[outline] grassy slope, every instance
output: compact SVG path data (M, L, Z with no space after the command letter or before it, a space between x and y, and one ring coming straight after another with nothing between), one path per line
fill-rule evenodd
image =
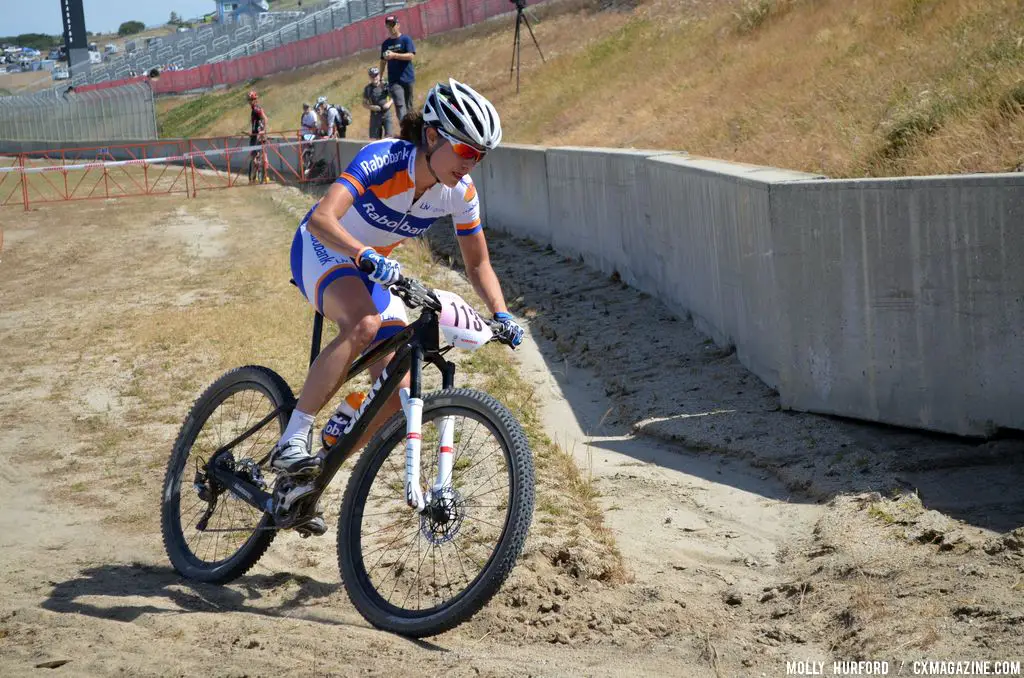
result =
M418 43L418 100L430 83L449 75L472 83L491 97L502 113L508 142L677 149L726 159L805 170L840 177L1011 170L1024 161L1024 78L1024 1L1009 0L641 0L633 10L601 10L608 0L568 0L537 8L536 33L548 60L543 65L529 39L523 45L523 89L518 97L508 75L513 21L509 17ZM377 60L372 52L275 76L257 83L274 129L296 128L302 102L323 93L356 112L355 135L364 131L367 117L358 103L366 67ZM197 98L175 97L158 103L163 132L168 136L236 133L247 125L246 86ZM191 106L177 111L184 98Z

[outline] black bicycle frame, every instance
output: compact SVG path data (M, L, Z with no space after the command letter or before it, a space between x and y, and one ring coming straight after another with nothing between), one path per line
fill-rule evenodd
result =
M343 463L353 452L356 444L392 395L396 393L406 373L410 373L410 397L420 398L422 389L422 367L425 362L433 364L441 371L443 388L452 388L454 384L455 366L444 358L439 345L439 332L438 317L435 311L424 307L419 318L394 336L378 344L354 362L349 371L346 383L391 353L395 353L371 388L360 414L349 432L341 436L326 452L320 473L314 480L316 491L311 497L315 501L331 482ZM279 409L212 455L207 467L209 472L218 482L240 499L260 510L270 510L271 495L236 475L232 471L212 462L274 419L283 410ZM314 321L310 359L311 365L321 350L323 316L317 311Z

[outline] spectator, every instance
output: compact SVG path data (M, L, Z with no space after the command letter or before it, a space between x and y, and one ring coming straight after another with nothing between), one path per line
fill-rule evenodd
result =
M320 95L317 99L314 109L319 124L320 136L329 136L329 130L327 124L327 97Z
M392 130L391 117L389 112L392 105L392 101L388 90L381 81L379 68L371 67L368 71L370 81L364 89L363 106L370 111L369 139L380 139L384 137L392 137Z
M326 103L322 105L326 108L325 118L325 126L324 131L326 136L333 138L346 138L347 132L347 128L352 122L352 117L350 112L343 106Z
M312 111L309 103L303 103L302 106L303 112L300 121L301 132L304 136L310 134L316 136L319 126L316 114Z
M389 14L384 20L391 36L382 42L380 68L383 73L386 66L388 85L391 97L394 102L399 125L407 112L412 109L414 97L413 89L415 78L413 61L415 56L415 45L410 37L402 34L397 17Z

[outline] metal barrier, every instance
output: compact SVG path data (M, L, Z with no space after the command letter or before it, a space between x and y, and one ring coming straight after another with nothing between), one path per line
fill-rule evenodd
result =
M260 152L265 154L266 175L268 180L284 184L331 182L340 163L340 148L330 139L303 141L299 130L272 134L264 144L250 146L246 136L201 138L25 152L14 156L0 156L0 207L20 205L27 211L32 205L60 202L169 194L181 194L194 198L200 190L222 189L251 184L249 163L258 161ZM302 161L302 149L311 146L316 149L317 166L323 170L315 175L307 173Z
M9 141L72 141L76 142L156 139L157 135L155 108L152 89L144 83L109 89L58 96L47 90L44 96L0 97L0 138Z

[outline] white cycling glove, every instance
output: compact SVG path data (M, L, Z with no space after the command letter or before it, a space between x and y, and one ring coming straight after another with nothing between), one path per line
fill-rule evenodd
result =
M401 275L401 264L397 261L384 256L371 249L367 248L360 253L356 263L362 270L364 262L368 262L373 265L373 272L367 271L367 277L372 281L385 286L391 285L398 281Z
M522 341L524 333L523 329L515 320L512 315L506 312L499 312L494 314L494 319L501 323L501 328L495 333L501 338L507 340L510 345L514 348L520 345Z

